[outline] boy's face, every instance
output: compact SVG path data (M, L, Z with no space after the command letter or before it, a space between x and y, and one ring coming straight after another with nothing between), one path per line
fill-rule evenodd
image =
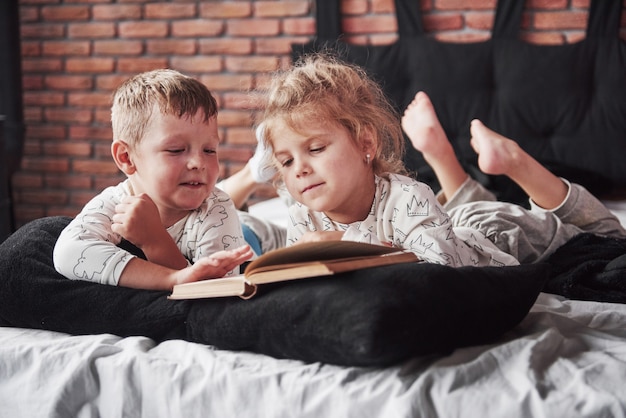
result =
M206 200L213 190L219 173L219 164L217 152L219 141L216 116L204 123L201 109L192 117L184 116L180 118L173 115L162 115L155 109L151 122L146 128L144 136L130 155L136 169L130 178L135 194L147 193L158 207L162 221L168 225L180 219L190 211L196 209Z
M348 130L336 124L326 124L312 123L296 132L285 124L279 123L274 131L272 143L276 160L285 185L292 196L298 201L314 211L323 212L336 222L349 223L365 219L371 208L374 194L374 176L371 164L366 163L367 151L359 149L351 139Z

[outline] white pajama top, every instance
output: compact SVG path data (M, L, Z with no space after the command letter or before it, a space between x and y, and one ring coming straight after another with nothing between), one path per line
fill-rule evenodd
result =
M90 281L104 284L117 285L122 271L129 261L135 256L117 246L123 238L112 231L111 226L116 205L126 196L130 195L128 180L119 184L108 188L92 199L61 233L55 247L53 257L55 269L69 279ZM245 244L239 219L233 203L229 196L216 187L213 192L201 206L167 229L178 247L189 263L193 263L203 256L207 256L221 250L233 249ZM236 268L225 276L238 274L240 269Z
M454 227L449 216L437 200L433 191L428 185L405 176L393 174L376 177L375 197L369 214L364 220L346 224L334 222L322 212L314 212L298 202L289 208L290 219L287 236L288 245L294 244L306 231L344 231L343 240L389 245L414 252L422 261L452 266L496 266L515 265L520 264L514 257L500 250L480 231L471 227L459 226Z

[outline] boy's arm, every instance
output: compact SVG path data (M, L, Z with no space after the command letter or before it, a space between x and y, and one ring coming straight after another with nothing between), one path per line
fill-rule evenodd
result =
M193 265L180 270L172 269L138 258L134 258L128 262L121 274L118 285L134 288L156 290L172 290L173 286L177 284L222 277L231 271L237 269L240 264L252 257L253 253L249 246L245 245L236 249L227 251L221 251L211 256L200 259Z

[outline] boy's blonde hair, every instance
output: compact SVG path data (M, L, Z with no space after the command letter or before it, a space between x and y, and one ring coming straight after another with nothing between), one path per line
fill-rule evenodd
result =
M371 161L375 175L387 172L406 174L402 159L404 152L404 142L398 114L388 100L379 85L369 77L361 67L343 62L329 55L319 53L302 57L292 68L276 75L272 78L267 92L265 109L262 117L265 129L265 140L270 146L273 141L272 128L278 120L285 123L295 131L312 123L336 123L346 129L357 146L368 136L374 141L377 150Z
M201 108L204 112L204 123L217 114L218 110L216 101L207 87L197 80L172 69L159 69L138 74L124 82L114 93L111 111L111 117L113 136L114 141L124 141L131 147L138 144L155 111L160 113L156 116L168 114L180 117L192 117Z

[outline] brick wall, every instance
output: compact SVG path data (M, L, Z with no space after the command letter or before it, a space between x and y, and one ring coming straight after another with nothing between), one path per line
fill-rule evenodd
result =
M23 162L12 183L17 226L38 217L56 215L74 216L91 197L103 188L123 179L110 157L109 107L112 90L123 80L135 73L155 68L170 67L198 78L213 91L220 104L219 122L222 141L220 152L223 176L240 169L252 154L255 142L251 127L257 106L247 92L266 82L271 71L289 65L290 43L307 41L315 31L313 0L153 1L133 0L20 0L21 40L26 138ZM445 41L476 41L488 38L496 0L415 0L421 2L427 31L433 36ZM584 35L589 0L528 0L521 36L531 42L557 44L580 40ZM396 38L393 0L343 0L344 29L350 42L380 44L391 42ZM274 195L269 187L254 196L258 200Z

